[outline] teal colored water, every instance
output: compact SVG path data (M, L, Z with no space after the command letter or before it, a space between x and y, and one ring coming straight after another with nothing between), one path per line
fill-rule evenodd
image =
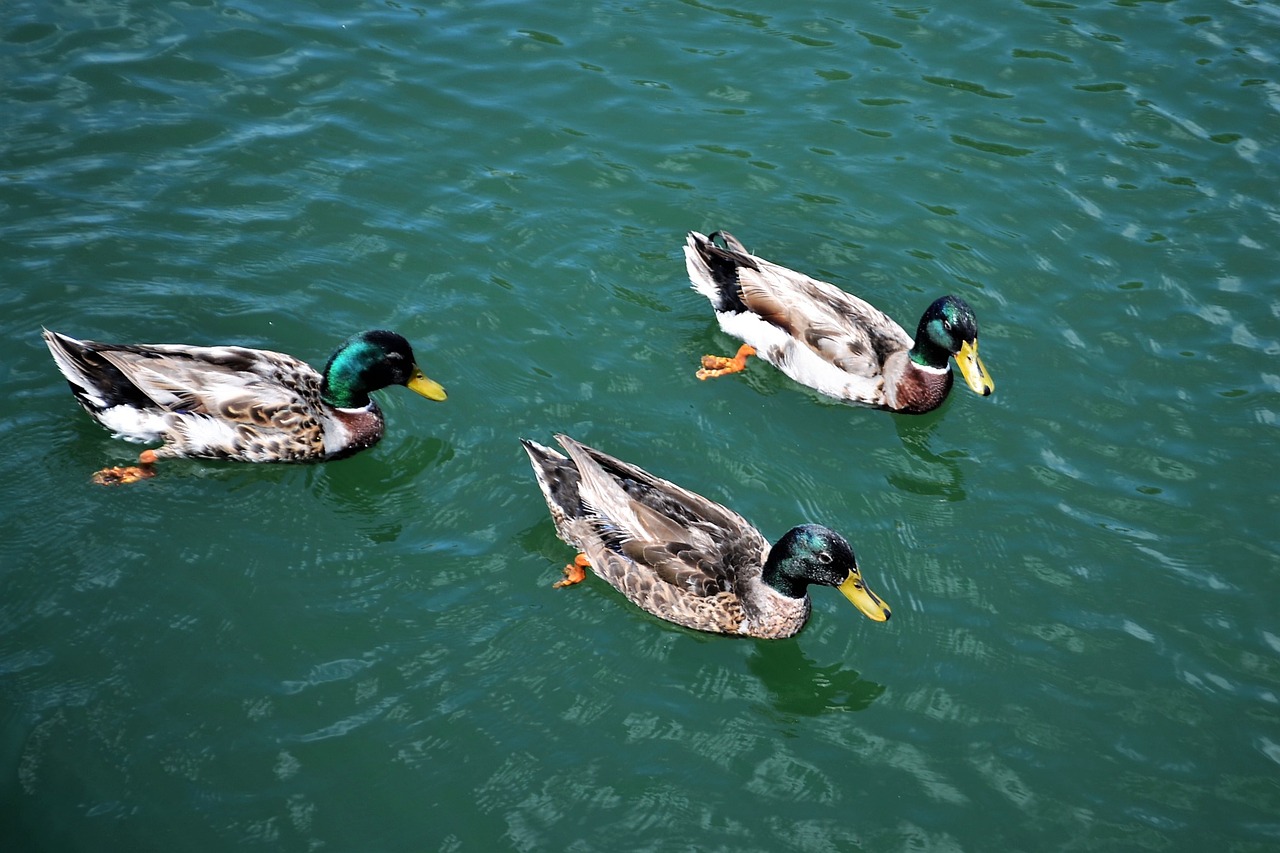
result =
M0 507L0 842L6 850L1228 850L1274 850L1280 843L1280 464L1280 241L1280 8L1273 2L635 3L15 2L0 8ZM380 393L389 433L374 450L322 468L169 461L153 481L111 490L89 483L93 470L137 456L78 409L39 338L41 326L96 340L250 344L321 363L350 332L382 326L401 331L451 398L437 405L397 388ZM816 589L810 625L796 639L770 642L697 635L643 614L598 580L553 590L566 559L516 438L547 440L560 430L736 508L772 538L806 520L844 531L895 618L874 625L831 589ZM834 404L755 361L743 375L699 383L698 357L735 348L683 272L684 232L728 228L757 253L856 291L910 327L932 298L953 291L974 306L996 394L983 400L959 386L938 412L915 419Z

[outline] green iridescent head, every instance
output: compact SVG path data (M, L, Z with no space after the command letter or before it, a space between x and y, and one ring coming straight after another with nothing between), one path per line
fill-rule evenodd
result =
M417 365L411 347L405 338L393 332L382 330L370 330L353 336L342 343L332 355L324 368L321 395L325 402L338 408L359 409L369 405L371 392L393 385L402 385L431 400L442 401L446 399L445 391L440 385L427 377Z
M823 525L807 524L790 529L772 548L763 571L763 580L778 592L792 598L804 598L810 583L836 587L866 616L876 621L887 621L891 614L890 608L865 586L853 549L841 535Z
M982 396L989 396L994 391L994 383L978 355L978 331L976 318L970 306L961 298L950 295L940 298L931 304L921 318L910 357L915 363L941 370L947 368L949 358L955 356L960 372L971 389Z

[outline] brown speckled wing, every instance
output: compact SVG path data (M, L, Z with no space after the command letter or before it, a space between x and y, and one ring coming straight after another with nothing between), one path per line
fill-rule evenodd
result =
M662 583L684 590L695 596L703 597L730 590L731 586L728 569L717 555L709 555L686 543L678 541L658 542L628 541L618 547L621 553L636 563L648 567Z
M168 411L222 414L223 403L246 397L269 409L311 402L290 389L314 390L314 401L318 402L319 375L309 365L285 354L234 347L191 347L171 345L139 345L104 350L101 354L121 371L159 407Z
M612 551L593 552L590 548L587 553L594 571L617 589L630 601L650 613L673 623L697 630L719 633L737 633L744 617L743 605L736 595L730 592L720 592L709 596L696 594L679 586L668 583L652 571L637 570L638 564L624 556Z
M304 461L324 454L322 418L327 414L319 396L320 376L308 364L286 354L235 347L195 347L171 345L118 346L101 354L153 401L156 407L175 414L167 446L156 450L160 457L192 454L255 461ZM218 448L200 440L200 423L184 418L189 415L213 417L232 425L234 437Z
M891 353L911 348L912 339L896 322L870 304L835 286L757 258L758 271L740 267L742 300L754 313L782 329L825 359L851 374L870 377L880 374L885 360Z
M582 502L589 510L573 528L595 571L640 607L667 620L702 630L737 632L744 608L737 597L739 581L744 577L758 577L769 543L743 517L712 501L636 467L561 435L557 437L578 466Z

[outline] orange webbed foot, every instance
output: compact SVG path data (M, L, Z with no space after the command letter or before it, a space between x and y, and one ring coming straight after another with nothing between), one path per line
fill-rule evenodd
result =
M697 371L697 378L703 380L741 371L745 369L747 358L756 354L755 348L744 343L733 357L707 355L702 357L702 369Z
M101 485L125 485L154 477L156 473L153 466L157 458L154 450L148 449L139 454L139 466L120 466L103 469L94 473L91 480L96 484Z
M155 470L150 466L122 466L103 469L94 473L91 480L97 485L125 485L155 476Z
M585 569L590 566L589 561L585 554L578 554L575 558L573 563L567 565L564 569L564 579L553 584L553 588L561 588L573 585L579 583L585 579L586 575Z

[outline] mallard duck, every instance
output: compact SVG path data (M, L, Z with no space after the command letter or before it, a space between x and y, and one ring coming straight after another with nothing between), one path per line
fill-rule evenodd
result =
M141 452L138 466L105 469L95 474L95 481L106 484L131 482L154 475L153 463L160 458L199 457L256 462L312 462L344 457L376 444L384 433L384 417L369 392L400 384L432 400L446 400L445 390L419 370L409 343L397 333L378 330L356 334L338 346L321 373L291 355L236 346L122 345L83 341L45 329L42 336L78 402L95 420L122 438L140 442L163 441L162 446Z
M923 414L943 403L953 383L949 358L953 355L970 389L983 396L991 395L994 384L978 356L977 321L967 302L952 294L935 300L921 317L914 341L900 325L872 305L834 286L752 255L730 234L721 230L707 236L691 231L684 249L688 274L695 289L709 299L723 331L746 342L734 357L704 356L697 378L706 379L743 370L748 356L757 354L795 380L841 401L908 414Z
M581 551L557 588L582 581L588 567L640 608L667 621L701 631L766 638L784 638L795 634L805 625L812 607L806 590L812 584L835 586L864 614L877 622L889 619L891 609L864 585L853 549L843 537L823 525L807 524L792 528L772 546L746 519L719 504L565 436L555 436L568 456L529 440L521 439L561 540Z

